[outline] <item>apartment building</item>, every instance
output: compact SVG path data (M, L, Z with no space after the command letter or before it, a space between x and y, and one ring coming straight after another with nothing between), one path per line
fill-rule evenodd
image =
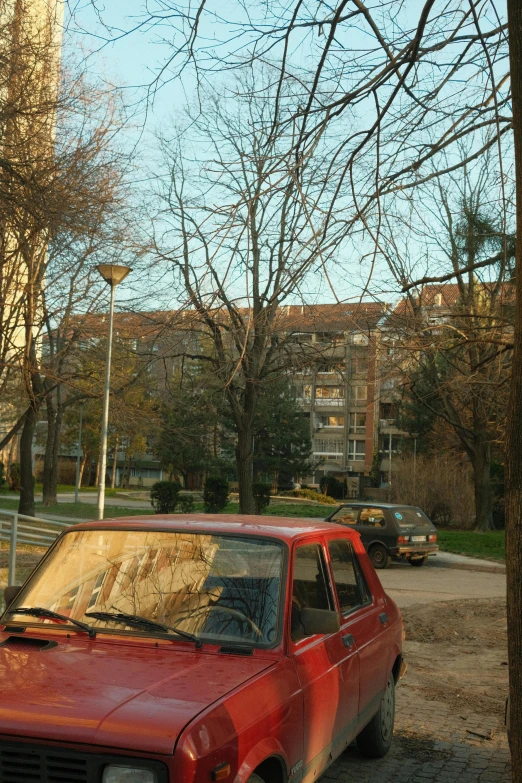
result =
M362 477L369 475L379 430L379 399L380 391L378 364L381 324L389 311L389 306L381 301L348 305L336 305L298 306L289 308L287 317L291 340L295 343L294 366L291 371L297 399L309 421L314 458L320 463L314 474L304 479L308 484L318 485L324 475L332 475L341 480L346 478L349 494L358 495Z
M423 332L429 329L435 334L452 318L458 303L458 287L451 284L426 287L423 292L420 312L414 315L406 299L402 299L393 307L383 302L365 302L349 305L328 304L284 306L277 323L280 350L285 352L287 372L303 414L309 422L313 454L317 467L313 475L300 478L309 485L319 485L322 477L330 475L347 482L348 494L358 496L363 486L368 483L375 451L379 453L379 481L385 485L393 480L393 465L408 434L400 429L397 404L404 375L404 334L412 330L411 318L419 318ZM179 371L185 356L198 354L205 334L193 311L171 312L120 313L115 316L115 335L139 355L159 360L150 364L152 386L161 389ZM132 485L147 486L164 475L152 451L137 455L128 465L123 442L117 452L109 457L109 481L115 460L117 483L126 470ZM104 315L91 314L85 317L82 327L84 333L83 342L77 345L80 352L104 339L107 325Z

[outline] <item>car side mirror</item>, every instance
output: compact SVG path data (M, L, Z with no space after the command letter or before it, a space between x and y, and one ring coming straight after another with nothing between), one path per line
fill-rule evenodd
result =
M303 608L300 612L300 620L303 630L305 636L310 636L318 634L331 634L340 631L340 615L335 611L311 608Z
M6 608L11 604L18 594L23 587L20 585L14 585L4 588L4 599Z

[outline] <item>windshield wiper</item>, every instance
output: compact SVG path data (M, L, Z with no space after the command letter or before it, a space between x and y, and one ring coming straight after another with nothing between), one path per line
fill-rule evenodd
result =
M197 648L201 648L202 644L201 640L193 634L182 630L174 626L170 626L159 622L142 617L138 615L128 614L124 612L111 612L96 611L85 613L85 616L90 618L124 623L128 625L132 625L146 627L166 633L170 631L181 637L193 642Z
M45 618L61 620L69 623L87 632L92 639L96 636L96 630L86 623L76 620L72 618L41 607L19 607L14 609L9 610L9 614L18 614L37 617L38 618Z

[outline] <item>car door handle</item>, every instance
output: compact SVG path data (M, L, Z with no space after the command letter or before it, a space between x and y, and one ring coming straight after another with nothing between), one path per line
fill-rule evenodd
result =
M387 623L389 618L388 619L388 615L386 613L382 613L379 615L379 619L380 621L383 625Z
M352 634L348 634L342 637L342 639L343 645L347 648L349 648L353 646L355 642L354 638Z

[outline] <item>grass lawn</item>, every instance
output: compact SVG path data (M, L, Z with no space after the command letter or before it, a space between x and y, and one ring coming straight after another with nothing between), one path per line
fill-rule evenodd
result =
M276 502L272 501L264 513L271 516L296 517L303 517L325 519L328 514L331 513L335 506ZM236 502L229 502L222 513L235 514L239 513L239 504ZM195 510L203 512L203 504L195 503Z
M324 519L332 510L332 506L324 505L303 504L275 502L271 504L265 513L269 515L293 517L309 517ZM96 519L96 505L81 502L77 504L67 502L45 507L38 501L35 505L35 515L45 514L52 516L59 516L72 517L80 519ZM151 506L143 506L143 508L130 508L123 506L115 506L111 505L105 507L105 514L106 518L129 516L152 515L154 512ZM0 495L0 507L9 510L17 510L19 500L11 498L7 495ZM239 504L235 502L229 502L222 513L235 514L239 513ZM194 512L202 513L204 509L202 503L195 503Z
M58 484L57 489L57 493L75 493L75 485ZM79 493L97 493L97 487L91 486L79 487ZM125 491L123 490L113 489L107 486L105 492L107 497L113 497L117 496L118 491ZM42 483L35 483L35 494L42 494Z
M57 516L72 517L80 519L96 519L97 515L97 508L95 504L81 503L59 503L55 505L44 507L42 503L35 503L35 513L37 517L41 514L52 516ZM106 506L106 518L140 515L150 515L154 513L152 507L140 509L130 508L119 506ZM10 499L5 496L0 496L0 509L15 510L18 508L18 500Z
M482 558L501 560L505 560L505 536L504 531L494 531L482 533L474 531L444 530L438 530L438 542L441 549L445 551Z

